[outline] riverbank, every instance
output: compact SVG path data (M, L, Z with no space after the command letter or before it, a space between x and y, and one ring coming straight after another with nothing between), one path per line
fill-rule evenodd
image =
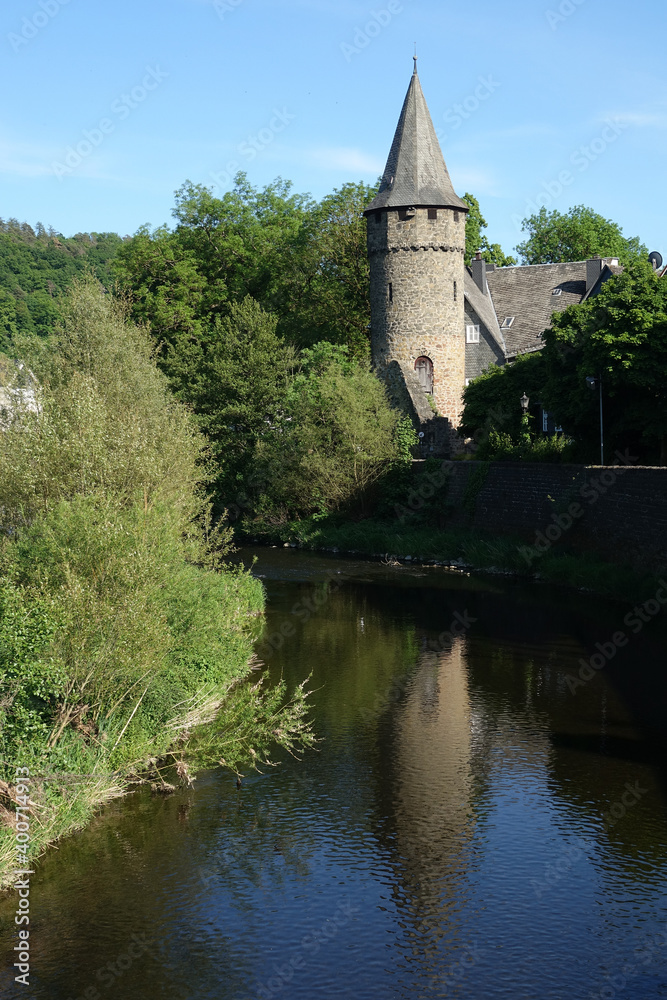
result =
M124 312L92 281L74 286L63 304L63 325L50 352L29 362L42 388L39 408L15 405L0 434L0 885L8 885L12 869L29 867L49 844L87 824L98 807L147 777L161 790L174 783L189 784L198 769L224 764L234 772L247 761L260 762L272 746L309 741L302 686L288 697L285 688L238 683L247 674L265 597L262 584L249 573L227 564L231 533L222 522L214 524L207 496L207 447L190 414L171 395L166 380L156 368L147 331L128 325Z
M361 555L393 561L434 563L458 569L497 573L544 581L620 600L645 600L654 595L660 584L657 574L640 572L630 566L605 560L594 553L570 551L562 545L551 545L541 552L518 537L462 528L438 529L423 525L402 525L398 522L367 519L355 522L312 518L276 528L250 532L243 538L264 544L291 545L313 551L334 551L344 555Z
M5 686L12 687L12 665L21 671L23 684L5 710L0 778L0 889L12 884L14 869L31 867L50 845L87 825L103 804L150 780L157 791L172 789L171 781L189 783L196 772L199 746L206 728L225 728L233 693L250 672L258 617L263 613L264 599L262 584L247 573L232 570L215 573L187 566L180 583L189 585L205 615L208 602L215 604L218 635L200 660L194 646L186 659L172 641L160 664L147 657L141 665L142 684L137 685L126 676L117 658L89 679L87 703L72 701L77 672L49 675L48 666L68 637L63 626L51 629L35 603L28 604L24 595L4 593L0 611L0 637L5 667ZM186 631L189 625L202 644L201 623L183 601L177 612L181 620L170 624ZM90 704L92 685L103 704ZM238 755L232 747L228 759L233 762ZM87 622L79 621L79 630L85 634ZM15 661L7 668L10 653Z

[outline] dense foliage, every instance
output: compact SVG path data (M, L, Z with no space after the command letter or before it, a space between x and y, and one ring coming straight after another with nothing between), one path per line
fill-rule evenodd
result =
M127 322L119 306L93 282L75 283L62 305L62 326L48 353L41 352L32 362L39 379L38 412L13 406L8 425L0 435L0 505L3 529L0 547L0 765L6 797L16 763L39 775L53 775L42 791L38 845L85 818L96 803L117 790L127 776L171 753L182 775L188 775L190 738L196 761L210 760L211 742L198 727L215 719L231 685L245 674L252 649L251 619L263 608L262 586L248 575L222 566L230 535L224 525L212 526L205 493L206 445L187 410L172 397L165 376L154 366L148 334ZM307 743L302 689L282 716L274 694L268 695L274 738L288 746L302 734ZM75 796L66 797L71 775L81 775ZM258 693L247 704L258 706L263 700ZM237 761L242 755L238 747L228 756ZM73 801L79 801L78 815L72 816Z
M560 456L598 462L600 436L597 389L593 391L586 385L586 377L602 375L606 456L611 462L616 450L633 455L635 461L667 464L667 399L664 376L667 360L667 281L659 277L646 262L638 261L604 284L599 295L554 315L551 328L544 333L545 350L519 358L516 363L501 369L493 367L465 388L464 432L481 440L490 430L510 438L494 438L501 451L518 444L521 431L519 400L524 390L531 399L531 408L541 403L556 419L575 446Z
M67 239L51 229L47 231L40 223L33 230L29 225L10 218L7 222L0 220L0 352L8 352L17 336L22 334L46 336L52 333L59 318L58 296L65 290L76 276L88 270L109 287L111 280L109 265L123 241L115 234L81 233Z
M184 339L207 337L214 320L227 314L230 304L250 296L278 318L278 335L299 347L310 346L321 339L348 345L356 356L368 357L369 296L364 211L374 192L364 184L347 184L318 203L306 196L292 193L290 184L279 179L261 190L252 187L243 173L238 175L233 189L217 199L203 186L187 183L177 192L174 229L142 230L120 250L115 268L122 285L132 296L134 318L150 322L154 338L173 346Z
M585 377L601 375L608 455L610 459L616 449L629 449L637 458L650 464L667 464L667 390L664 374L667 369L667 281L656 274L646 261L637 261L605 284L597 297L554 316L552 328L545 333L544 363L546 376L542 395L547 408L557 414L564 427L590 454L594 454L599 438L597 391L593 392L586 386Z
M523 264L540 264L587 260L595 256L618 258L622 264L627 264L647 254L638 237L627 238L623 236L620 226L582 205L572 207L566 214L554 210L549 212L544 207L537 213L523 220L523 230L529 234L516 248Z

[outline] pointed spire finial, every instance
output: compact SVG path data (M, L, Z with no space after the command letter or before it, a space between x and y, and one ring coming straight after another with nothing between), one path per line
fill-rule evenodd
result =
M418 60L417 51L417 44L415 41L415 50L413 58L414 62L414 69L413 74L417 76L417 58Z

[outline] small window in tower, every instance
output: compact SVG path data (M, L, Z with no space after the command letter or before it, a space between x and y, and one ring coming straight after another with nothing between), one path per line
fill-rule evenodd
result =
M455 280L453 283L453 298L456 303L457 300L457 283Z
M438 212L437 208L428 208L428 219L431 221L436 221L438 217Z
M454 213L454 223L458 223L459 221L459 212L455 210Z
M391 281L388 285L388 298L390 302L393 302L393 284Z
M466 325L466 343L480 343L480 325L470 325Z

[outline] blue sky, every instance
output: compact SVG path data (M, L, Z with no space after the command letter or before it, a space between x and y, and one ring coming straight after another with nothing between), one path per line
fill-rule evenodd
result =
M456 191L476 194L489 224L487 235L510 252L521 237L519 220L542 204L563 211L578 203L590 206L667 256L667 212L661 171L667 149L666 6L638 0L632 5L612 0L379 0L375 3L314 0L5 0L0 15L2 110L0 121L0 216L48 224L67 235L90 230L132 233L141 225L170 223L175 190L187 179L225 189L235 169L246 169L251 182L260 187L279 175L318 198L347 181L374 181L384 165L412 69L413 42L418 44L420 77Z

